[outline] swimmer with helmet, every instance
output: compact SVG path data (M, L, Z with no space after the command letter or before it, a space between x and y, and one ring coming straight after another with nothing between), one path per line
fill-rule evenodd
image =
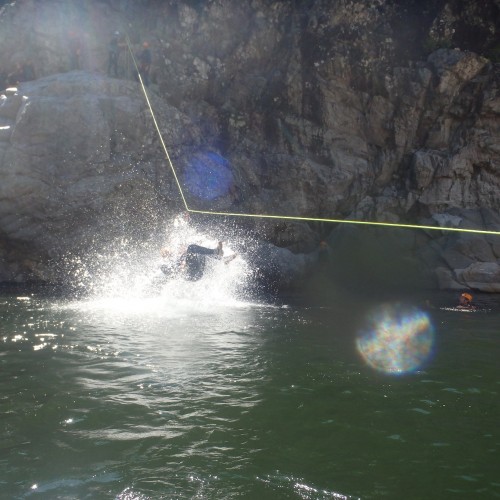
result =
M459 298L459 304L456 309L461 309L474 310L477 308L472 304L473 296L469 293L462 293Z

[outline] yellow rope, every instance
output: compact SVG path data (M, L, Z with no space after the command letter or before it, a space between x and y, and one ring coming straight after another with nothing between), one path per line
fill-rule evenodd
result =
M280 215L236 213L198 210L189 208L176 172L165 144L153 110L134 55L131 46L128 34L126 40L145 98L149 108L160 140L167 159L175 179L186 210L187 212L200 214L233 217L260 218L287 220L321 222L364 225L412 229L434 230L456 232L492 235L500 235L500 231L471 229L450 227L432 226L413 224L403 224L383 222L348 220Z
M128 35L126 35L126 41L139 81L147 103L162 146L171 169L178 187L181 196L185 207L187 211L190 211L185 198L178 178L174 167L167 149L166 145L164 141L151 104L141 75L138 67L136 59L133 53Z
M192 209L188 209L189 212L193 213L217 215L235 217L248 217L261 218L308 221L319 222L354 224L401 228L437 230L473 233L495 235L500 235L500 231L483 230L459 228L408 224L402 224L381 222L337 219L306 217L291 216L262 214L252 214L223 212L205 211Z

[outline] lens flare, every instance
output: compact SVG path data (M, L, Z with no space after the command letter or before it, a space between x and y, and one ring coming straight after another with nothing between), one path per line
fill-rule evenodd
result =
M434 331L429 316L425 313L415 308L405 308L399 305L388 305L372 314L369 319L367 328L361 332L356 342L358 351L369 366L380 372L397 375L411 372L419 368L431 355L434 339Z
M202 153L197 153L191 157L185 170L184 175L184 182L190 193L204 200L213 200L228 193L233 184L233 175L228 161L216 153L210 152L204 152Z

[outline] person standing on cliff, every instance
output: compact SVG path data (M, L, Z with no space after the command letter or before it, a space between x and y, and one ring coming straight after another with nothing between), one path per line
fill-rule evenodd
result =
M327 266L330 262L332 257L332 250L331 248L325 240L321 240L319 244L318 253L318 264L323 268Z
M7 79L7 85L10 86L16 86L21 82L24 80L23 75L23 69L21 63L17 62L19 63L16 63L14 71L8 74Z
M34 65L32 60L30 59L24 64L22 68L23 70L23 81L31 81L36 79L36 75Z
M148 42L143 42L143 49L139 56L139 73L145 86L149 86L149 75L152 59L151 53Z
M119 38L120 35L119 32L115 32L109 43L108 48L109 57L108 62L108 76L118 78L119 74L119 70L118 65L119 55L122 48Z

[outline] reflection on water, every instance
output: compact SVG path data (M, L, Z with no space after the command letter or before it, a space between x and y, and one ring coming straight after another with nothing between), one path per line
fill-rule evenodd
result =
M500 440L498 429L500 379L496 363L500 350L497 315L458 315L437 309L426 317L435 326L434 355L419 369L396 378L371 369L359 357L356 344L360 327L369 323L374 304L350 299L328 307L283 306L247 301L235 295L200 294L199 290L178 288L152 297L110 294L71 302L28 296L0 298L2 321L0 328L0 400L3 430L0 459L0 485L5 498L237 498L409 498L444 498L500 495L497 477ZM424 318L411 308L405 312L380 306L374 310L390 312L384 331L425 332ZM412 353L416 346L410 339L402 344Z

